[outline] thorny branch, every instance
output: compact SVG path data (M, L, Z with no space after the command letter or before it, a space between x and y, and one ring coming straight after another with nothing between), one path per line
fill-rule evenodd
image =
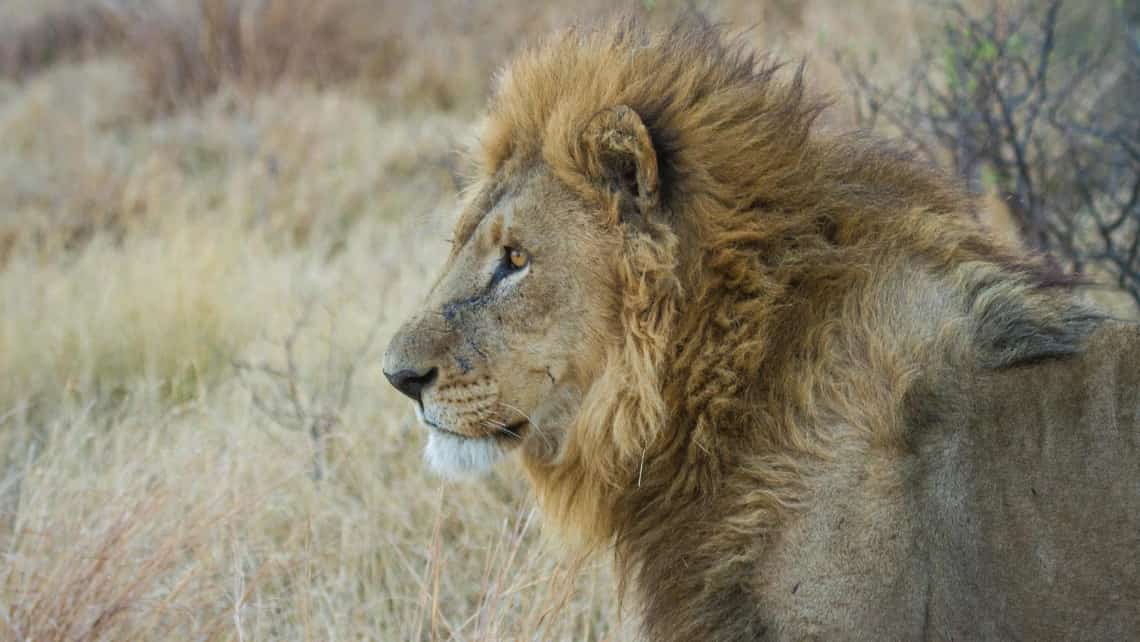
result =
M993 190L1006 202L1023 238L1031 249L1050 253L1072 271L1080 274L1091 267L1108 274L1140 305L1140 9L1128 3L1068 4L1058 0L1015 6L995 3L978 15L959 0L949 0L941 39L924 42L917 63L902 83L886 87L872 80L865 67L838 53L837 58L855 94L854 114L858 125L871 129L883 123L901 134L927 161L949 164L978 190Z
M362 343L350 351L340 350L334 340L336 327L331 328L329 337L325 338L323 380L318 381L306 375L306 370L300 365L298 343L311 328L314 306L309 303L279 345L283 366L275 366L265 361L253 362L236 358L232 361L242 384L249 392L253 406L282 429L307 431L312 441L313 449L312 478L319 481L324 477L327 465L325 455L327 439L335 428L342 423L342 416L350 401L354 382L362 362L370 358L380 325L378 321L373 323ZM335 315L329 312L331 323L335 326Z

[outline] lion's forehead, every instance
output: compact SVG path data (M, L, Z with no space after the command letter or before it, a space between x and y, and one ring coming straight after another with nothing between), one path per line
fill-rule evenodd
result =
M457 251L470 241L487 218L493 214L500 213L519 195L525 193L525 186L537 173L533 163L524 167L516 163L509 163L494 174L483 177L469 188L470 195L460 207L460 212L453 230L453 243Z

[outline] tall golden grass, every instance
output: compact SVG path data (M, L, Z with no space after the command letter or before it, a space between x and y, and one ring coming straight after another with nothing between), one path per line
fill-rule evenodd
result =
M425 288L443 256L460 162L454 151L467 139L493 70L509 52L553 26L603 13L609 4L442 1L432 4L355 0L195 0L191 2L14 2L0 49L0 484L0 638L27 640L628 639L630 618L619 618L606 560L572 561L544 542L523 485L511 470L472 486L442 483L421 466L422 431L379 374L379 351ZM761 46L790 56L837 46L871 47L883 22L924 28L926 13L886 0L853 15L846 1L816 0L803 3L729 2L711 5L712 15L740 26ZM820 55L808 65L823 88L838 90L839 74ZM661 21L687 3L662 1L627 6ZM884 69L904 68L907 42L883 47Z

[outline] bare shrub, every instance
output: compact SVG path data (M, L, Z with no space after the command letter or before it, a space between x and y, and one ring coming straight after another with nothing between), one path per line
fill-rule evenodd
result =
M159 109L169 109L187 101L192 102L216 91L224 82L248 88L266 88L288 79L322 86L358 76L375 57L385 55L386 40L371 29L377 22L376 5L352 0L328 0L320 2L305 0L195 0L190 2L135 9L127 22L127 51L142 76L146 94Z
M1140 41L1140 11L1123 3L1065 6L1061 0L1009 6L995 3L978 16L957 0L949 3L941 37L927 41L908 79L892 86L878 85L860 65L844 60L849 80L856 92L855 117L865 127L886 124L902 134L933 162L947 162L978 189L995 191L1008 206L1023 240L1032 249L1053 254L1073 273L1107 273L1140 306Z
M0 29L0 76L9 78L20 79L35 73L61 60L75 59L111 48L121 40L123 24L118 14L105 5L87 4L77 4L65 9L57 9L23 24L10 24Z
M367 359L375 359L372 350L376 341L379 322L373 323L362 343L349 352L341 349L334 343L336 315L327 310L330 324L329 336L325 338L323 365L319 370L320 378L308 376L314 368L302 368L297 343L310 328L316 306L311 300L306 305L287 336L280 343L277 364L264 361L232 360L241 382L249 391L252 405L281 428L306 432L310 436L313 450L312 479L319 481L324 477L326 466L326 443L332 432L343 420L343 414L349 405L358 371Z

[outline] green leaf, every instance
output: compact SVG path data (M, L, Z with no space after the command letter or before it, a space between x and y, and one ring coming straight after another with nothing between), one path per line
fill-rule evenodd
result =
M983 165L980 170L980 180L985 190L990 191L998 188L999 178L996 172L988 165Z
M1010 51L1014 53L1020 53L1024 45L1024 40L1019 33L1014 33L1007 39L1007 46Z
M959 86L960 80L958 74L956 62L956 57L952 49L948 47L943 57L943 64L944 70L947 75L950 88L955 88Z
M990 61L996 58L998 50L995 43L987 39L980 44L977 54L977 57L981 60L986 61Z

